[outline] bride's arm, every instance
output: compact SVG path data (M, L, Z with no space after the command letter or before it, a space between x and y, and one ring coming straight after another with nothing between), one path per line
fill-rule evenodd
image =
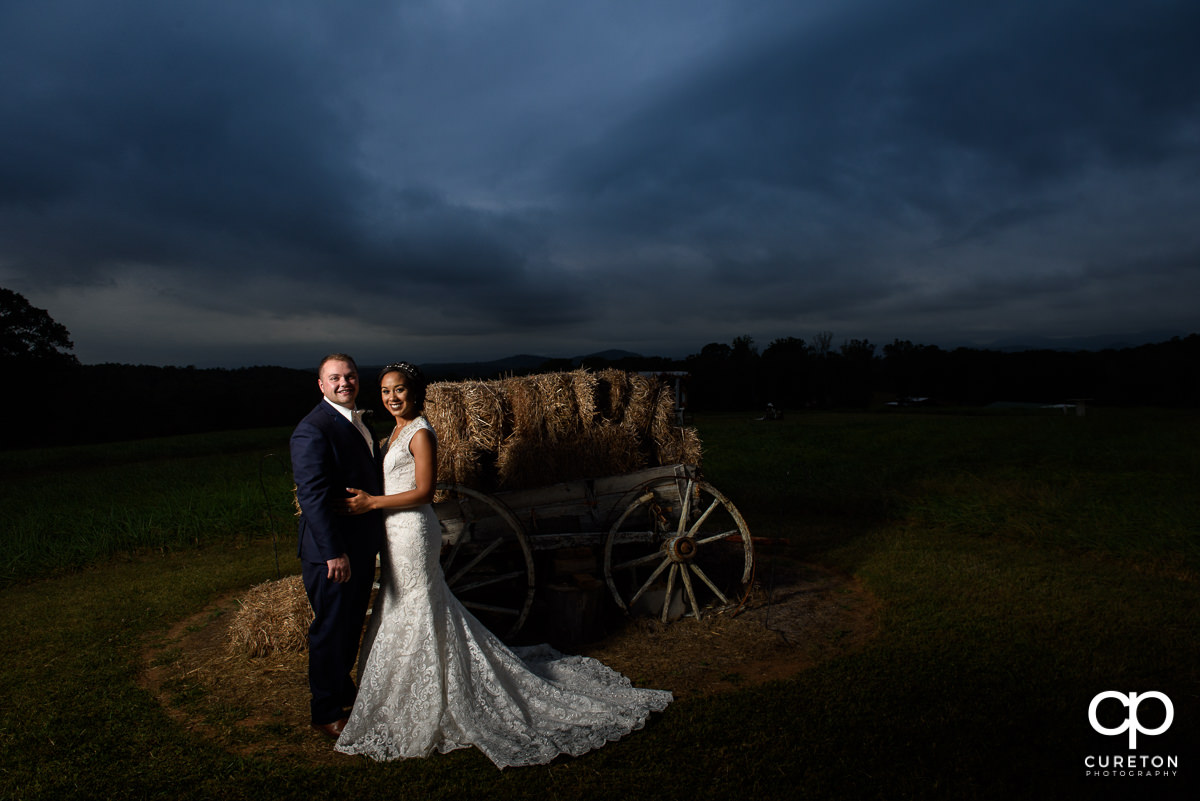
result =
M354 488L346 488L352 496L345 501L345 510L351 514L359 514L378 509L397 509L414 508L432 502L436 483L436 442L428 430L423 429L415 432L408 447L415 459L415 477L416 487L412 490L390 495L375 496Z

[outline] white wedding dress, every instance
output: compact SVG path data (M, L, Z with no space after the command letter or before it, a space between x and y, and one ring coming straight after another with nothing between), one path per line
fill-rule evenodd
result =
M580 755L641 728L652 711L662 711L673 699L669 691L633 688L628 679L592 658L562 655L547 645L509 649L460 604L447 587L439 562L441 531L431 505L416 509L389 511L386 516L387 543L381 558L380 586L366 630L358 667L359 691L349 719L334 748L342 753L367 755L378 760L420 757L475 745L499 767L548 763L561 753ZM418 429L433 430L422 416L407 425L383 458L386 495L415 489L415 463L408 444Z

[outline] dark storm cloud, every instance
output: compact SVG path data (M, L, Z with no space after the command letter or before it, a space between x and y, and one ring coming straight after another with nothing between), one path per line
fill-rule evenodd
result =
M961 3L862 4L816 29L780 20L778 29L690 76L690 80L654 102L584 157L575 177L580 189L614 205L648 230L655 222L644 211L658 205L667 224L695 218L706 207L721 207L730 195L773 190L834 203L866 203L868 210L897 216L908 203L954 221L963 214L964 193L991 218L1019 197L1096 164L1152 165L1195 154L1200 61L1192 44L1200 25L1200 7L1190 4L1094 8L1094 4L1007 3L989 13ZM991 181L986 193L971 181ZM629 205L629 195L646 203Z
M22 78L6 81L1 127L20 133L0 156L6 234L18 256L54 273L62 269L81 278L116 261L150 262L219 268L222 259L241 269L237 255L247 245L253 254L273 245L333 254L343 251L354 243L354 204L365 184L351 161L352 123L332 105L319 60L306 58L280 30L270 37L266 19L253 19L254 4L221 5L140 4L9 4L3 45L5 74Z
M934 63L918 64L901 76L897 90L901 105L900 130L912 132L950 158L962 153L979 154L989 176L1008 190L1033 190L1098 164L1156 165L1192 150L1197 114L1195 89L1200 83L1200 65L1194 53L1193 33L1200 28L1200 9L1191 3L1170 6L1127 4L1007 4L991 19L980 17L946 32L959 44Z
M1089 196L1149 189L1126 179L1134 172L1196 173L1200 66L1190 36L1200 29L1200 11L1184 4L1095 9L1093 5L1009 3L990 12L956 3L857 5L852 14L832 15L816 27L780 18L772 32L728 53L660 96L594 147L571 157L573 180L605 238L657 235L690 245L695 260L723 282L741 280L765 290L740 300L746 318L795 308L795 319L822 308L848 312L886 298L905 299L913 311L994 309L1003 316L1006 302L1044 296L1051 306L1073 291L1082 298L1078 277L1095 246L1103 247L1136 275L1134 229L1190 247L1197 237L1175 223L1153 191L1118 224L1098 231L1077 210L1094 202L1101 213L1110 201ZM1003 250L983 257L957 248L978 239ZM1026 302L1013 327L1038 325L1038 309ZM952 259L937 282L919 278L929 264ZM729 256L748 241L772 252ZM1197 193L1167 197L1194 212ZM1043 253L1059 250L1057 270L1047 273ZM1198 264L1183 259L1183 270L1195 273ZM943 330L961 326L948 316Z
M1143 326L1148 319L1186 327L1198 322L1155 277L1168 271L1178 286L1195 285L1200 241L1192 230L1200 197L1200 58L1193 52L1200 8L1191 2L1131 4L1009 2L990 7L952 2L552 2L262 3L52 2L0 5L0 282L63 309L84 359L103 331L105 358L124 360L115 319L101 316L98 299L145 327L172 321L162 347L234 353L234 337L308 349L341 331L366 343L415 342L438 358L616 346L680 354L748 332L762 341L837 326L841 336L966 338L1008 330L1058 335Z

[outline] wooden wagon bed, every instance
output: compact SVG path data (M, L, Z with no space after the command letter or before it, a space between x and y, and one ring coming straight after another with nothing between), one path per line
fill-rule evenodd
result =
M496 632L511 637L525 624L538 586L535 553L570 548L591 548L606 586L616 606L626 613L651 612L664 620L738 608L744 601L753 579L753 544L747 525L733 503L701 478L694 465L674 464L618 475L489 494L455 484L439 484L439 501L433 505L443 528L443 566L447 580L457 597Z

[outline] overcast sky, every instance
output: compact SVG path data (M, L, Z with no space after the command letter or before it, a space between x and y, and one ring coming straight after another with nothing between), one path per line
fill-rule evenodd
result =
M0 0L0 285L19 292L69 328L80 361L213 366L310 365L328 350L347 350L363 363L485 360L524 352L563 358L615 347L650 355L682 356L746 334L763 350L775 338L832 332L835 345L848 339L984 345L1013 336L1067 337L1200 332L1200 2L1081 0L966 2L959 0L472 0L348 2L321 0Z

